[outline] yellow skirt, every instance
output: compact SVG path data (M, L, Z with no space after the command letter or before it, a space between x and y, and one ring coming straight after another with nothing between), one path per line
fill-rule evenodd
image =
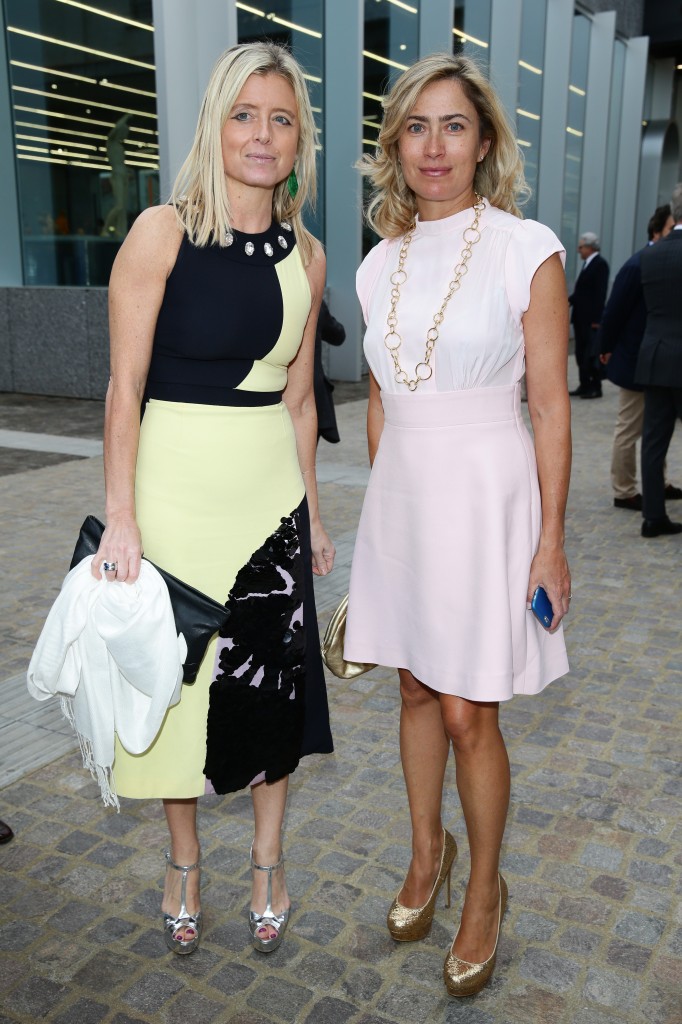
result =
M220 602L226 602L237 574L258 548L302 502L304 493L292 422L285 404L253 408L198 405L150 400L142 422L136 477L136 510L146 557ZM114 767L115 785L120 796L140 798L194 798L208 791L204 774L209 688L216 671L216 637L208 648L194 685L183 685L181 702L169 710L154 744L143 755L129 755L117 740Z

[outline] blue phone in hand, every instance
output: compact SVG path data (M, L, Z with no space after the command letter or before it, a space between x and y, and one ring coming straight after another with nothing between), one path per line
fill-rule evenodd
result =
M531 609L533 613L544 628L549 629L554 615L552 606L547 594L543 587L538 587L534 592L531 604Z

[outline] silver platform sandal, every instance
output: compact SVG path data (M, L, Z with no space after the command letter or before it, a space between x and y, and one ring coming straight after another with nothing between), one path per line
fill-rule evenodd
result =
M290 907L277 916L272 909L272 873L283 867L284 861L283 853L276 865L266 866L261 866L254 861L252 843L250 854L250 861L252 869L268 872L267 896L266 907L263 913L259 914L251 909L249 913L249 927L253 947L260 952L267 953L274 951L282 942L289 918L291 909ZM272 928L276 933L273 937L266 939L261 938L257 932L264 927Z
M174 863L171 858L169 851L165 851L165 857L168 865L176 871L182 872L180 907L178 916L174 917L167 913L163 914L164 935L167 947L172 951L178 954L190 954L198 947L201 935L202 923L202 911L190 915L187 909L186 902L187 879L189 872L200 869L200 859L194 864L185 866ZM183 939L178 934L184 929L192 929L195 934L190 938Z

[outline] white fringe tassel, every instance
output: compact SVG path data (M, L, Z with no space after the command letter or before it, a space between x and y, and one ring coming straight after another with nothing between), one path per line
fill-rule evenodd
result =
M71 725L78 738L84 766L90 773L93 779L98 783L104 805L114 807L120 814L120 806L115 787L115 783L112 766L99 765L95 763L91 740L78 731L75 720L71 697L61 696L61 707L63 715Z

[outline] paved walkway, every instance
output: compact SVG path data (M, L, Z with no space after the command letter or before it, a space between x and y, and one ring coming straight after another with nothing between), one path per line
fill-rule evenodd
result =
M469 855L450 767L444 819L461 843L450 912L439 902L431 937L417 944L394 945L384 927L385 912L409 861L409 832L397 747L398 697L394 673L379 669L351 683L328 679L336 755L309 759L293 776L285 839L289 887L296 905L285 943L275 954L262 958L248 944L250 802L247 794L201 801L206 932L200 951L185 959L167 954L158 924L165 829L157 803L124 801L120 816L103 807L55 707L33 703L25 696L24 673L30 652L64 573L82 516L102 511L102 466L97 447L101 409L96 403L0 398L0 567L0 815L16 829L16 839L0 849L0 1024L41 1020L64 1024L184 1024L188 1022L239 1024L422 1024L681 1024L682 980L680 694L682 675L680 538L640 539L638 515L613 509L607 474L616 397L610 387L603 401L574 402L575 464L568 521L568 549L574 573L573 608L567 630L572 673L536 698L518 698L501 709L513 770L512 806L502 856L511 896L493 983L472 1001L448 1000L440 974L460 904ZM321 626L346 587L353 538L367 473L363 432L364 402L355 400L338 407L343 444L320 446L321 502L340 555L334 575L316 584ZM678 433L669 458L669 479L682 484L682 447Z

